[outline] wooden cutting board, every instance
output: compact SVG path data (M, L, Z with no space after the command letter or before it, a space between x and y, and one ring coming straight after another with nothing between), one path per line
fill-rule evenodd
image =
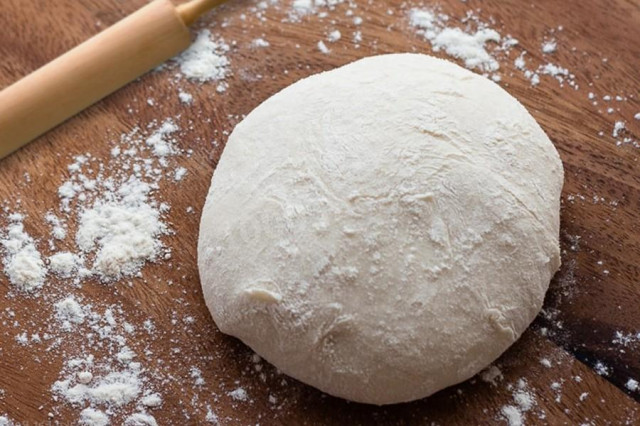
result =
M633 116L640 111L640 2L632 0L579 0L555 1L479 0L439 2L442 12L459 19L470 9L500 32L517 38L532 64L551 60L574 73L578 91L545 75L536 87L508 60L501 60L501 85L523 103L543 127L559 151L565 166L561 235L564 264L551 285L543 313L515 345L496 362L504 376L494 385L477 378L415 403L378 407L350 403L331 397L281 375L264 362L255 367L250 349L217 331L203 302L196 266L196 242L199 216L212 174L228 135L240 118L272 94L303 77L373 54L409 51L431 53L430 45L408 25L407 12L418 3L353 0L351 7L340 3L323 18L315 14L295 22L285 19L292 7L288 0L263 6L246 0L234 1L205 18L200 25L234 43L229 54L232 72L226 92L217 94L215 84L185 83L195 98L193 108L179 103L171 69L148 74L0 163L0 194L6 206L17 205L28 215L25 225L33 237L48 235L48 228L40 218L58 205L57 189L67 175L66 166L74 155L90 152L98 158L109 158L109 141L133 127L174 115L186 131L180 136L181 147L194 153L183 161L189 172L183 186L160 189L160 196L172 205L168 217L176 233L163 241L172 248L173 260L146 266L130 285L88 282L79 290L87 299L120 305L137 327L151 317L158 331L157 338L137 341L136 347L149 349L148 370L160 369L168 380L156 385L165 399L161 407L150 411L160 424L203 424L210 406L222 424L487 424L501 421L501 407L513 403L514 387L523 377L536 405L524 415L528 424L616 424L640 422L640 394L624 387L629 378L640 379L640 362L635 341L615 341L616 332L636 335L640 330L640 149L629 143L618 146L612 134L615 121L626 121L626 138L640 140L640 121ZM76 344L72 336L47 353L38 345L20 346L14 338L18 331L45 328L50 319L51 301L41 297L7 297L9 284L4 274L0 276L0 412L20 422L75 423L80 409L54 400L50 388ZM144 0L3 0L0 18L0 87L5 86L142 6ZM344 36L324 55L316 47L330 29L339 29ZM551 56L543 56L540 43L549 38L557 39L559 49ZM205 383L196 387L188 367L197 361ZM228 393L239 386L247 391L248 401L237 401ZM270 47L259 50L247 47L258 36L268 40ZM188 316L196 321L188 327L172 324L172 318ZM346 11L350 8L364 21L357 27ZM362 41L357 48L352 41L353 31L362 31ZM608 376L595 373L598 362L608 368ZM54 289L58 282L51 277L46 284ZM195 207L195 214L184 213L189 206ZM6 308L16 313L10 319Z

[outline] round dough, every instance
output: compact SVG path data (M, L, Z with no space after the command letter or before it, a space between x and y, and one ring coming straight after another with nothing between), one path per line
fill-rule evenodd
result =
M303 79L265 101L236 126L215 171L201 221L198 258L204 297L219 330L237 337L285 373L330 394L358 402L384 404L414 400L470 378L491 363L521 335L540 310L551 277L559 266L559 201L563 179L562 164L552 143L524 107L498 85L450 62L419 54L393 54L366 58L337 69Z

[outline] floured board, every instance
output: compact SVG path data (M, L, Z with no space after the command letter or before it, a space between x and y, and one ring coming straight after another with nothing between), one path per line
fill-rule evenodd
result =
M483 424L522 419L528 424L637 423L640 394L628 379L640 380L640 360L634 355L640 345L640 260L640 172L638 168L640 129L639 74L640 6L633 1L545 1L528 3L512 0L443 1L438 4L352 1L301 13L288 1L235 1L204 18L194 32L209 28L214 39L228 44L228 74L223 80L202 83L186 80L175 64L148 74L0 163L0 192L5 210L0 215L3 239L12 213L24 214L23 227L44 259L60 250L78 251L74 240L79 212L61 212L60 186L80 172L69 166L79 154L91 159L82 170L105 176L129 176L124 152L138 140L137 161L152 160L162 172L148 198L167 205L161 216L171 233L156 237L165 247L155 263L145 262L138 275L107 284L89 278L78 284L48 273L42 289L26 297L0 273L0 415L18 422L76 423L89 400L73 404L51 388L58 381L77 382L79 369L92 371L91 387L105 381L109 372L131 371L131 362L139 362L137 391L119 405L93 404L117 425L136 412L154 417L159 424L266 424ZM233 125L267 97L303 77L368 55L392 52L432 52L431 44L410 21L412 8L438 10L449 17L446 26L474 29L479 21L519 42L502 52L487 44L498 64L499 83L523 103L543 127L560 152L565 168L561 235L564 265L552 283L543 312L518 343L496 362L497 370L414 403L379 408L347 402L327 396L280 374L237 341L217 331L202 300L196 265L196 245L199 216L212 174ZM145 1L93 0L4 0L0 22L0 86L4 86L142 6ZM168 118L180 129L171 135L176 150L162 167L142 135L156 132ZM65 327L54 305L72 294L87 315L83 322ZM44 217L48 211L66 220L67 236L57 241ZM93 366L72 367L68 361L93 355ZM556 41L556 51L543 54L543 44ZM180 91L192 95L192 104L180 99ZM161 402L145 399L157 392ZM442 48L436 55L451 58ZM187 173L176 180L180 167ZM121 142L121 134L134 135ZM469 11L473 19L462 22Z

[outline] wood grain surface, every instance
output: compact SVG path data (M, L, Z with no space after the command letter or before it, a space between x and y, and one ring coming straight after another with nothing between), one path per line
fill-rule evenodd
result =
M541 314L519 341L496 362L504 377L495 385L476 378L414 403L380 407L351 403L325 395L282 375L263 361L258 372L249 349L217 330L204 304L195 263L198 221L211 176L228 135L238 121L269 96L301 78L373 54L406 51L432 53L430 45L409 26L408 10L431 3L353 1L336 5L324 18L314 14L291 22L289 0L266 4L264 11L255 1L235 0L208 15L198 24L232 43L227 92L217 93L215 83L175 82L171 66L145 76L0 162L0 194L5 210L26 212L25 229L38 240L50 233L42 215L58 206L57 187L69 176L66 167L74 156L89 152L95 157L107 159L114 140L131 129L170 116L181 126L180 147L194 152L182 160L189 173L180 185L162 184L157 196L172 205L167 217L175 233L162 239L172 250L172 261L145 265L139 277L108 285L90 281L73 290L94 304L116 304L137 328L150 318L158 331L152 336L141 334L130 345L145 356L146 369L161 372L164 380L154 385L163 394L163 406L149 411L160 424L205 424L209 405L221 424L483 424L504 423L501 408L513 403L513 389L522 378L535 397L535 406L525 414L526 424L631 424L640 422L640 394L624 387L629 378L640 379L637 341L616 342L616 332L635 336L640 330L640 149L630 142L618 146L612 132L616 120L626 122L625 137L640 140L640 101L640 2L633 0L545 0L529 2L514 0L443 0L437 3L440 10L459 21L469 9L503 35L509 34L519 40L518 49L500 60L501 85L525 105L556 145L566 169L560 225L563 265L554 279ZM56 399L51 391L65 360L78 351L83 336L70 334L49 352L44 345L18 345L14 336L24 330L47 330L52 318L52 300L70 290L65 283L51 276L38 297L12 293L6 276L0 277L0 413L22 424L76 424L80 408ZM0 16L0 88L7 85L142 6L145 0L3 0ZM546 75L536 87L513 64L522 48L530 64L558 63L575 75L577 90ZM334 28L344 35L325 55L315 47ZM545 57L540 46L548 37L558 40L557 52ZM235 401L228 392L240 386L248 392L249 401ZM178 87L195 95L191 107L177 100ZM205 384L195 386L189 368L194 364L200 367ZM262 36L271 46L252 50L251 41ZM353 31L362 31L362 40L357 47L352 40ZM606 365L609 374L596 374L596 365ZM347 10L364 19L357 27ZM113 425L121 423L124 413L112 416ZM192 316L190 325L171 320ZM48 255L45 242L38 247ZM539 362L547 358L551 368Z

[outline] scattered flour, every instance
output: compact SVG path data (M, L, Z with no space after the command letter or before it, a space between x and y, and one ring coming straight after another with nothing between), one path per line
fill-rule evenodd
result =
M527 382L523 379L519 379L515 386L511 385L507 387L513 390L512 396L514 404L505 405L501 408L500 413L503 419L506 420L509 426L521 426L525 424L525 414L529 411L537 404L533 393L528 388Z
M67 232L62 221L58 217L49 211L45 216L45 220L51 225L52 229L52 237L58 240L63 240L66 236Z
M80 424L88 426L106 426L110 424L109 417L105 412L89 407L87 407L80 412Z
M330 43L334 43L341 39L341 32L338 30L334 30L328 33L327 39Z
M467 68L480 70L484 72L493 72L499 69L499 63L486 49L487 43L500 43L501 35L495 30L485 27L479 28L475 31L465 31L460 28L445 26L450 19L445 15L438 15L429 10L423 9L411 9L409 16L410 24L417 29L419 33L432 44L433 50L437 52L443 50L449 55L462 60Z
M612 340L612 344L620 345L624 347L628 347L635 344L640 343L640 333L625 333L621 331L616 331Z
M201 386L205 384L205 381L203 377L202 378L202 373L200 369L194 366L193 365L190 369L190 375L194 380L194 385L197 386Z
M122 310L116 307L108 307L101 314L87 306L82 306L70 297L57 304L58 311L55 316L59 322L71 321L76 322L78 327L83 327L80 336L87 337L85 351L95 347L107 347L111 348L106 356L95 356L91 354L69 359L61 371L61 377L51 387L52 392L66 402L85 409L80 412L80 424L91 424L92 420L99 421L104 418L109 423L108 416L116 414L129 414L140 421L146 417L135 417L138 414L148 416L145 412L131 414L130 408L136 407L139 412L142 407L155 408L162 404L162 396L153 390L141 364L133 360L138 357L128 344L127 335L131 330L130 325L120 317Z
M594 369L596 373L602 376L608 376L610 373L610 369L606 365L599 361L595 363Z
M501 408L501 413L507 422L509 426L522 426L524 423L522 414L519 409L515 406L511 405L506 405Z
M88 276L93 275L106 282L137 274L144 263L156 260L163 247L158 238L168 232L161 216L168 207L156 202L150 195L163 175L160 170L169 167L169 158L180 153L175 137L179 129L172 119L167 119L159 124L150 123L148 136L141 135L139 129L134 129L130 134L124 135L121 144L112 149L112 165L116 171L113 176L89 178L83 167L89 167L90 156L78 156L68 169L72 172L71 178L62 184L60 188L71 188L71 190L59 190L61 201L61 209L71 212L71 203L75 200L79 204L75 240L80 253L61 252L54 254L49 258L53 271L62 276L73 275L76 267L79 271L75 278L80 281ZM145 149L156 158L156 162L140 156ZM177 167L174 173L183 176L187 171L182 167ZM93 261L88 270L84 266L84 258Z
M556 65L551 63L544 64L539 70L540 74L549 75L556 78L561 83L565 78L570 76L569 71L565 68Z
M163 122L161 126L148 137L145 142L148 146L152 148L152 152L158 157L164 157L175 154L174 140L172 137L179 129L177 125L170 119L168 119Z
M307 14L312 12L314 7L313 2L312 0L294 0L293 5L292 5L295 12L299 14Z
M56 381L51 389L63 396L69 403L78 404L82 403L86 401L98 405L108 405L121 406L131 402L138 397L141 391L141 380L137 371L114 371L101 378L93 385L89 385L81 383L73 383L73 379L68 379Z
M316 14L321 18L326 17L327 13L326 10L333 10L336 6L345 2L345 0L294 0L292 4L292 10L289 16L289 20L293 22L299 21L300 17L306 15Z
M445 28L434 37L431 41L435 51L442 49L448 54L454 57L464 60L465 66L471 69L478 68L483 71L495 71L499 69L499 64L486 50L484 45L488 42L500 42L500 34L494 30L490 29L483 29L479 30L473 34L469 34L458 28Z
M178 94L179 99L183 104L190 105L193 103L193 96L189 93L185 92L181 90Z
M85 314L81 305L77 302L73 296L69 296L55 304L56 317L61 323L62 328L65 330L70 330L73 324L81 324L84 322Z
M207 406L207 411L206 415L205 420L206 421L211 424L217 425L219 424L219 420L217 415L213 412L212 408L208 405Z
M49 270L57 275L67 278L71 276L78 268L82 263L81 258L77 255L73 253L69 252L58 252L49 257Z
M10 282L19 290L27 292L35 290L43 286L47 271L40 253L37 249L34 240L24 231L23 221L24 217L19 214L13 214L9 216L10 222L3 237L0 242L5 251L5 255L3 259L4 271L8 277Z
M126 418L124 424L126 426L157 426L157 423L155 419L152 415L145 413L134 413Z
M92 271L102 280L107 282L136 274L145 262L155 260L161 247L158 237L167 231L161 220L159 208L149 203L148 194L151 189L149 185L135 178L131 178L116 191L97 201L80 215L76 241L79 248L86 254L95 253Z
M269 47L270 45L270 43L264 39L262 38L257 38L253 40L252 39L251 46L254 48L262 48Z
M226 55L230 48L222 39L214 39L210 31L205 29L200 31L194 43L176 59L179 64L181 73L188 78L201 82L216 81L224 79L229 73L230 62Z
M182 180L183 178L187 173L187 169L183 167L179 167L175 169L174 176L174 181L177 181L175 182Z
M557 47L557 42L554 40L551 40L544 42L542 46L542 52L546 54L554 53L556 51Z
M229 396L231 396L234 400L239 401L244 401L248 400L248 395L245 389L241 388L238 388L234 390L230 392L229 391Z
M625 122L621 121L617 121L614 123L614 127L612 133L612 137L617 138L620 134L620 133L624 132L626 128Z
M125 424L154 425L156 420L145 411L162 405L162 396L154 390L142 362L150 356L148 351L142 358L128 339L135 336L136 327L121 319L122 308L112 305L99 312L100 300L85 305L72 289L79 289L86 279L96 277L107 283L138 274L145 262L170 258L170 250L163 246L161 237L170 231L162 218L171 206L156 200L154 194L162 181L174 186L188 171L176 164L175 157L183 154L176 138L179 130L173 119L150 123L144 130L137 128L126 134L111 149L111 155L106 159L99 159L88 153L74 157L68 167L69 177L59 185L58 193L63 221L51 210L45 216L43 222L51 226L50 253L44 261L33 240L23 229L23 215L9 214L6 230L1 233L0 247L4 252L5 271L15 286L27 289L41 287L48 270L57 277L56 283L73 283L75 287L53 297L47 296L45 302L52 305L52 317L47 330L41 334L22 331L13 335L19 345L47 344L47 353L63 345L66 339L72 339L78 345L66 346L67 356L57 381L50 386L55 402L71 404L78 409L76 423L89 425L112 424L111 416L123 416ZM56 250L56 240L65 240L65 250ZM154 370L154 379L160 380L163 373ZM154 332L152 328L140 327L143 332ZM16 273L20 270L23 265L28 273ZM53 415L58 411L54 404ZM68 229L66 223L75 225Z
M153 393L143 397L140 401L142 405L149 407L158 407L162 404L162 400L161 396L157 393Z
M317 44L317 47L320 52L324 54L328 54L331 52L323 41L319 41Z
M17 343L23 346L25 346L29 344L29 340L26 332L24 332L15 336L15 339Z
M21 216L15 214L1 235L0 244L4 252L4 271L15 288L28 291L43 286L48 271L59 277L79 282L92 275L109 282L138 274L145 263L163 258L166 252L159 238L169 232L162 216L168 207L154 198L160 176L174 182L180 182L187 172L183 167L168 168L169 158L180 153L174 136L179 130L172 120L165 120L150 136L133 141L129 136L112 150L113 164L98 163L90 154L77 156L69 168L72 178L60 185L58 192L61 200L60 210L68 214L62 220L50 211L44 218L51 228L51 239L63 240L72 232L70 241L78 247L65 247L65 251L54 251L45 261L36 248L37 244L24 230ZM54 322L63 331L73 329L86 341L84 352L96 345L107 352L103 357L90 355L68 360L51 391L78 408L78 424L95 425L111 424L109 416L122 415L125 425L157 425L155 418L146 411L162 405L162 396L153 390L139 361L155 354L134 351L135 346L125 340L138 328L144 333L155 333L155 328L149 319L140 328L116 320L117 307L110 308L101 315L93 311L92 305L83 305L72 295L54 299ZM518 43L483 24L461 28L451 26L449 17L423 9L413 9L409 21L433 47L463 61L466 67L490 73L499 69L498 52ZM227 89L225 78L230 74L229 45L204 29L190 49L175 59L184 77L200 82L217 81L219 93ZM569 70L556 64L526 65L535 61L536 55L527 56L524 50L512 63L536 86L544 76L577 87ZM535 398L522 381L511 388L513 401L500 408L500 415L511 426L524 424L527 413L536 406ZM343 0L294 0L293 9L298 16L314 14L321 19ZM499 367L491 366L480 375L482 380L495 385L504 379ZM636 335L617 332L613 343L627 347L640 340ZM37 334L30 335L20 329L20 334L12 333L18 343L25 346L41 340ZM245 389L237 388L227 394L236 401L247 401L249 397ZM196 386L204 385L201 369L194 367L188 370ZM206 403L206 421L217 425L221 420ZM194 103L192 94L178 90L179 101L186 105ZM542 43L542 52L549 55L557 50L556 41ZM249 43L252 48L267 48L270 43L260 37ZM328 33L326 43L332 43L341 39L343 34L335 30ZM623 121L616 121L612 134L615 138L626 129ZM630 377L625 386L631 391L638 391L638 382ZM610 375L608 367L599 362L595 367L599 374ZM362 32L354 31L352 39L357 48L362 41ZM325 54L331 53L325 42L319 41L316 48ZM96 164L94 176L82 171L90 164ZM261 1L255 9L263 10L274 1ZM0 425L13 424L7 416L0 416ZM11 270L7 265L18 253L22 253ZM552 366L551 361L543 357L539 363L548 368ZM362 25L363 19L357 16L352 19L355 26ZM154 156L154 162L140 155L146 151ZM268 401L274 405L279 399L269 394ZM336 23L327 18L327 31ZM70 225L79 224L78 230L67 228L67 220ZM556 382L551 388L560 391L562 385ZM582 392L580 401L586 400L588 393ZM605 96L602 101L611 101L611 96ZM128 242L124 235L135 236ZM633 118L640 120L640 111Z

